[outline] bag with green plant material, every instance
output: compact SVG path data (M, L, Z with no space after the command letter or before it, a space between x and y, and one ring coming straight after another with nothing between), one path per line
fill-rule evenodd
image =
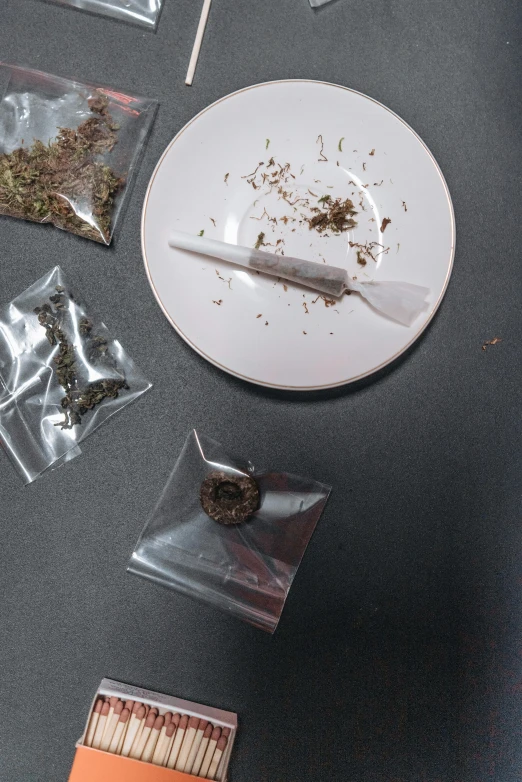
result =
M112 337L103 323L93 316L58 265L6 305L0 306L0 442L25 484L31 483L44 472L80 454L79 444L111 416L136 399L151 387L119 342Z
M0 63L0 214L41 223L49 223L68 232L109 245L121 217L157 108L157 101L127 95L104 87L95 87L40 72Z

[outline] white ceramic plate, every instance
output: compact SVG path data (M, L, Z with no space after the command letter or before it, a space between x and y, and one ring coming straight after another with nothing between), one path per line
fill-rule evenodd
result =
M200 113L177 134L159 161L148 187L142 217L142 250L148 277L155 295L167 318L187 343L214 365L249 382L276 388L306 390L338 387L373 373L399 356L424 330L441 302L451 274L455 242L454 214L448 189L437 163L420 138L398 116L378 102L349 89L321 82L290 80L257 85L225 97ZM429 307L409 329L377 313L355 293L328 307L313 292L200 256L169 248L167 239L172 228L252 247L262 230L267 250L346 267L357 279L403 280L430 288ZM356 228L340 235L320 235L301 222L324 195L352 199L358 211ZM287 200L262 178L271 157L292 173L284 184ZM352 243L376 242L373 260L361 267ZM252 183L246 178L263 161ZM384 218L391 219L383 234L380 229Z

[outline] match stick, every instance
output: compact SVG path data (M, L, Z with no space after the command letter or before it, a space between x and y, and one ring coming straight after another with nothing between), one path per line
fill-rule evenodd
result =
M207 779L215 780L217 777L217 772L221 758L227 745L228 740L227 736L222 735L218 741L216 747L207 775Z
M131 700L127 700L125 703L124 709L128 709L129 713L129 718L125 724L116 753L116 754L120 755L122 751L124 742L126 737L129 726L135 713L134 709L138 708L135 701Z
M108 699L109 705L110 705L110 709L106 723L105 728L105 732L107 732L108 728L113 716L116 705L120 699L114 696ZM104 732L101 743L103 743L105 736Z
M193 742L200 722L199 718L192 716L189 720L187 729L175 768L179 771L184 771Z
M108 751L110 745L115 731L117 727L123 708L123 704L119 699L114 707L112 717L109 715L106 725L103 737L100 744L100 750L104 751Z
M96 701L96 702L92 712L85 738L84 743L85 746L92 746L92 743L102 708L104 702L100 699Z
M192 769L189 773L190 773L194 776L198 776L200 771L210 739L213 730L213 726L209 723L206 728L195 760Z
M158 716L155 720L153 727L143 751L141 758L143 762L151 763L160 734L164 724L164 716Z
M186 85L190 86L192 84L199 56L205 30L210 10L211 0L204 0L204 2L195 40L192 53L186 78Z
M205 755L204 759L199 772L199 776L206 778L209 770L216 747L217 743L221 736L221 727L215 727L212 732L211 736Z
M181 717L180 713L175 713L169 726L167 730L167 736L168 740L162 765L166 767L174 743L177 730Z
M184 769L185 773L191 773L204 733L208 725L208 721L203 718L200 722L190 750L186 764Z
M176 730L176 725L174 722L170 722L166 729L162 750L158 752L158 747L156 748L155 755L152 762L157 765L161 766L165 766Z
M155 723L156 718L156 714L151 710L147 716L140 736L136 739L131 751L130 757L139 760L141 759L144 750Z
M99 749L102 738L104 733L107 720L110 710L110 705L108 701L103 703L101 711L96 728L94 737L92 741L92 748Z
M164 723L157 742L151 762L156 765L163 765L164 757L168 742L166 735L166 731L168 726L172 720L173 716L171 712L167 712L164 716Z
M118 754L118 749L124 731L128 723L130 715L130 712L128 708L123 708L120 715L119 719L110 744L108 750L111 754Z
M134 706L137 706L136 710L132 715L123 746L121 751L121 755L127 757L129 756L138 732L145 718L146 712L145 706L142 705L137 702Z
M173 769L175 768L181 745L185 735L189 719L187 715L183 715L180 720L179 725L168 761L167 762L167 768Z

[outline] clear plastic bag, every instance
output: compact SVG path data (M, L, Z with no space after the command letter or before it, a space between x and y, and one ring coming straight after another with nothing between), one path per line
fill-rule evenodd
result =
M136 24L152 30L156 28L163 5L164 0L49 0L55 3L83 10Z
M0 307L0 441L25 484L32 482L51 466L57 466L81 453L78 444L110 417L151 387L119 343L111 337L104 324L91 318L82 301L66 281L60 267L56 267L10 303Z
M275 632L288 593L306 548L327 501L331 488L316 481L284 473L258 472L250 462L232 456L217 442L194 431L189 436L160 499L147 523L131 557L128 571L217 607L269 632ZM227 526L210 518L203 509L200 498L201 483L216 469L232 476L253 476L260 491L259 508L245 521Z
M42 223L50 223L69 232L106 244L110 243L130 192L141 154L152 126L157 107L156 101L123 94L104 87L95 87L40 72L0 63L0 214Z

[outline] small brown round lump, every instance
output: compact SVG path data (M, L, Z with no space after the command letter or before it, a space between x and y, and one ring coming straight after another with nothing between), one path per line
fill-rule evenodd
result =
M234 475L219 471L213 471L207 475L201 486L200 493L201 504L206 514L215 521L227 525L239 524L247 519L258 509L260 498L258 486L255 480L247 475Z

